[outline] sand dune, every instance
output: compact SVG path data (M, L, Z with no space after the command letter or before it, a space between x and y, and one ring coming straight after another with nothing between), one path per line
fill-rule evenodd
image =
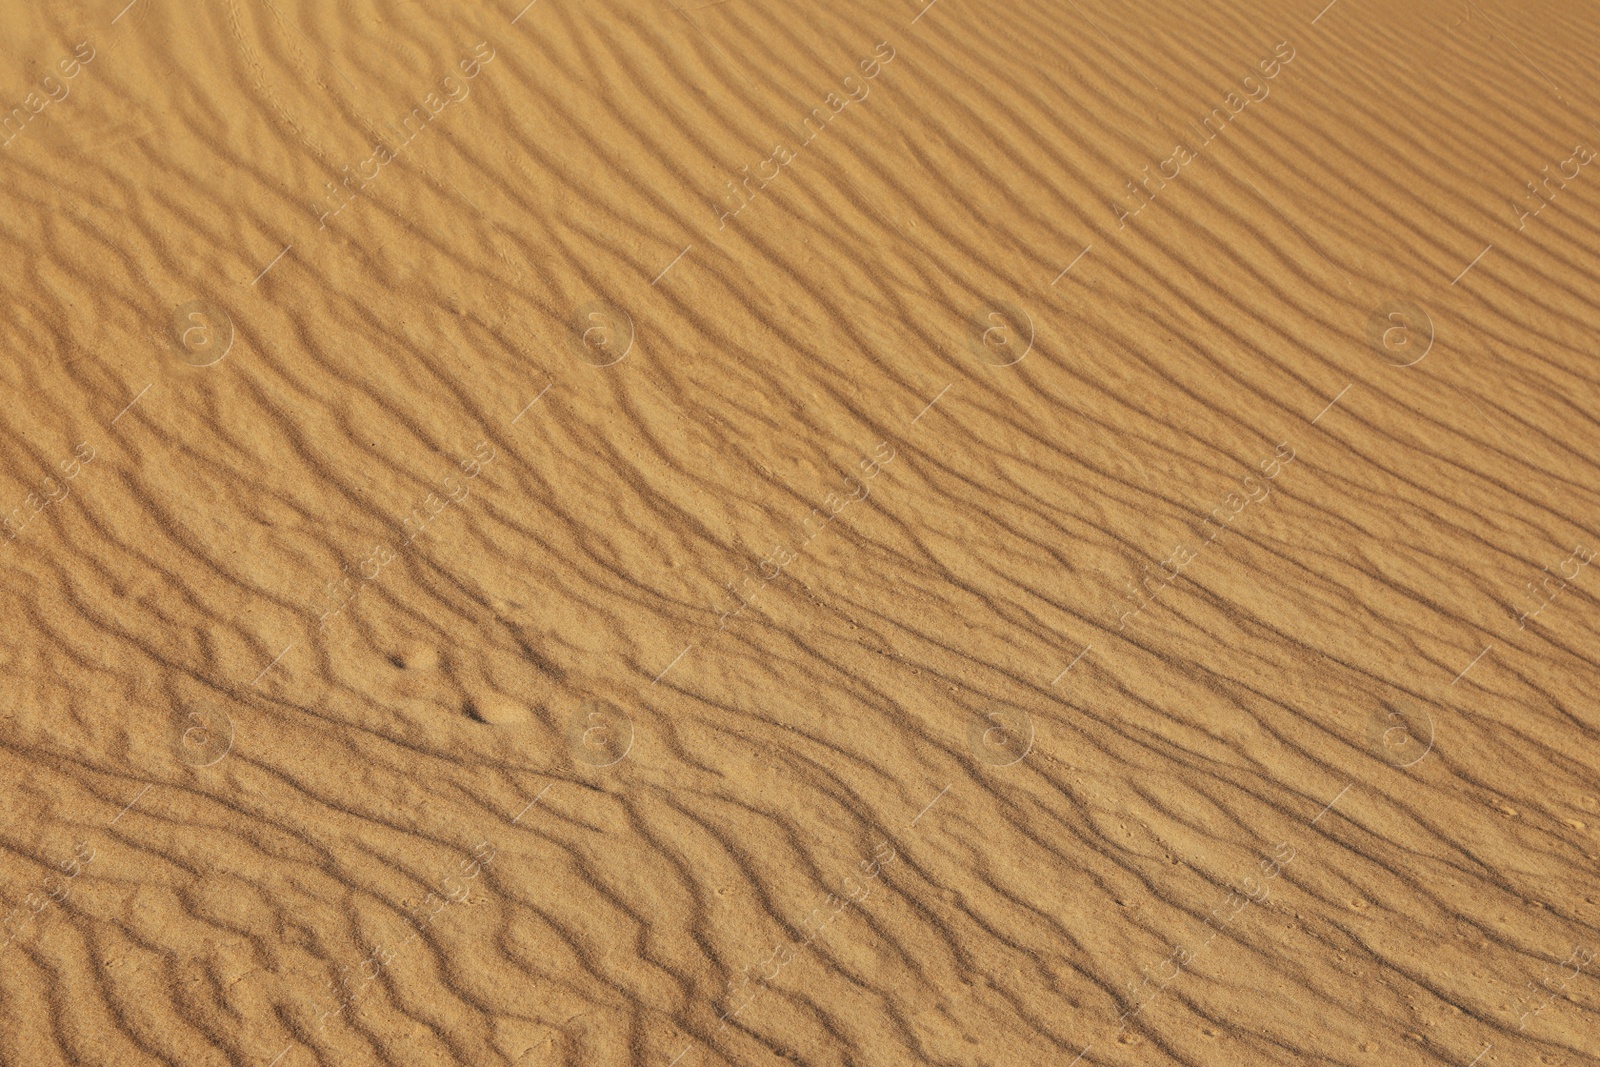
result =
M1596 327L1600 20L1582 3L1264 4L839 3L467 1L0 6L0 172L5 175L0 560L8 636L0 647L0 1064L813 1065L1564 1065L1600 1063L1600 767Z

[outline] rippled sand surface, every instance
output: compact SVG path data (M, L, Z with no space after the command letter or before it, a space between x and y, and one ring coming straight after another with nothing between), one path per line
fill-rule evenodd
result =
M953 0L242 1L27 4L0 4L0 389L0 1065L970 1066L1589 1065L1600 1061L1599 374L1600 18L1591 4Z

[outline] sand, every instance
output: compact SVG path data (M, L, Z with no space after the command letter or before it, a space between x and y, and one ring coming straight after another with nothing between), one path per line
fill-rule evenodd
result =
M0 429L0 807L0 1065L42 1065L982 1065L1562 1065L1600 1063L1600 737L1596 373L1600 20L1582 3L982 3L975 0L475 3L114 0L0 7L0 165L5 197Z

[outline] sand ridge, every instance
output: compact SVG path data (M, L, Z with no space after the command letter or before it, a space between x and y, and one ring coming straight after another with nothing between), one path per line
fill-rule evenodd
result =
M9 628L0 650L0 1065L44 1064L986 1065L1583 1064L1597 1059L1597 611L1585 563L1595 539L1594 251L1600 228L1584 159L1600 108L1586 64L1600 30L1583 5L1155 4L482 2L116 2L0 10L6 250L0 369L0 582Z

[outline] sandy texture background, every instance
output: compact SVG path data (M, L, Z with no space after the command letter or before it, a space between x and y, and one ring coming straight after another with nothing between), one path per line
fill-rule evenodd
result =
M1592 4L911 0L535 0L230 0L31 4L0 4L0 524L0 1064L34 1065L934 1065L1578 1067L1600 1061L1600 744L1596 373L1600 20Z

